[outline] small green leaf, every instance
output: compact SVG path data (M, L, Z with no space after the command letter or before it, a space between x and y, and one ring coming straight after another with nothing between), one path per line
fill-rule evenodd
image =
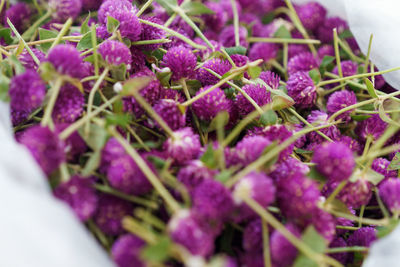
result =
M57 74L57 73L53 65L49 62L43 62L40 66L40 74L42 79L47 82L53 79Z
M353 215L349 209L347 205L338 199L333 199L329 204L329 208L330 210L338 212L347 214L348 215Z
M364 105L360 107L359 108L359 109L369 111L375 111L375 108L373 103L365 105Z
M398 219L392 218L391 220L390 218L389 224L386 226L378 226L377 229L377 236L379 239L384 237L390 234L398 225L400 221Z
M92 48L92 41L91 32L87 32L81 39L77 45L77 47L76 47L78 51L81 51Z
M292 37L289 31L286 27L285 25L281 25L276 31L274 35L275 38L284 38L288 39L292 38Z
M149 76L141 76L143 77L139 77L133 78L125 82L123 86L123 90L121 91L121 95L126 96L130 96L134 95L134 93L139 91L148 85L154 78Z
M262 24L266 25L267 24L271 23L274 19L275 18L275 14L274 12L270 12L268 13L262 17Z
M312 80L313 80L314 84L318 84L319 83L321 79L321 75L319 71L317 69L313 69L309 71L309 75Z
M170 87L170 81L172 74L173 73L169 71L167 72L157 72L156 75L157 78L164 87Z
M13 43L13 39L11 35L11 29L9 28L2 28L4 29L0 29L0 39L2 39L7 43L5 44L9 45Z
M302 235L302 239L305 244L306 244L317 253L321 253L325 251L327 245L326 243L327 241L317 232L313 226L309 226L303 233Z
M148 156L147 159L153 163L156 168L160 170L161 169L163 169L166 163L167 162L163 159L156 156L150 155L152 156Z
M222 171L218 174L215 177L215 179L223 183L224 183L229 180L232 175L232 171L228 170L224 170Z
M279 90L274 90L274 94L272 97L272 109L275 110L280 110L293 106L295 102L291 97L287 95L283 92Z
M111 73L112 78L116 79L118 81L124 81L126 78L127 71L127 67L125 63L123 63L116 67L113 66L110 71Z
M57 33L53 31L48 30L40 28L39 29L39 36L40 40L45 40L58 37L57 36ZM50 48L52 44L52 42L48 42L50 43L44 43L40 45L40 49L44 52L47 52ZM59 42L62 43L66 43L63 41Z
M129 114L113 114L111 115L107 115L106 120L106 126L113 125L118 125L124 127L126 127L132 120L132 116Z
M88 23L91 16L90 17L90 12L88 15L82 24L81 23L80 33L83 35L90 31L90 27L89 27Z
M85 132L84 134L82 128L78 131L81 136L85 141L90 148L94 151L100 151L104 146L107 140L108 136L108 135L105 129L101 127L96 124L90 124L90 130L88 135L86 136Z
M304 254L300 254L296 259L292 267L318 267L318 264L314 261L310 259L306 256Z
M231 47L225 48L225 50L228 54L229 55L237 54L241 55L245 55L247 51L247 49L245 47L241 46L234 46L236 47Z
M347 29L345 30L340 33L339 33L338 37L341 39L345 39L353 37L353 35L350 30Z
M224 111L220 112L219 112L216 117L212 119L208 128L208 132L211 132L218 129L219 128L223 128L229 121L229 116L228 112Z
M249 67L247 71L251 78L254 79L258 78L260 75L262 70L261 67L257 66L251 66L253 67Z
M15 70L16 74L20 74L26 71L25 70L25 69L21 63L17 58L15 55L11 55L9 58Z
M387 170L399 170L400 168L400 153L398 152L396 152L395 156L394 156L389 165L387 168Z
M7 102L10 100L9 94L8 93L9 89L10 79L4 75L0 75L0 101Z
M317 181L325 182L326 180L326 179L321 173L317 171L315 167L313 167L315 166L311 167L309 173L306 175L310 178Z
M366 179L371 183L374 185L377 185L385 178L384 175L381 174L371 169L369 169L366 173Z
M384 109L383 104L380 104L379 107L379 116L381 119L389 124L395 125L400 127L400 123L394 120L387 115Z
M299 148L295 148L295 153L300 154L312 154L313 152L313 151L301 149Z
M367 88L367 90L370 96L374 98L378 98L378 96L372 83L369 79L364 78L364 82Z
M333 66L333 61L336 59L332 56L324 56L324 57L321 62L319 69L321 76L323 76L325 72L325 71L329 71L333 69L334 65Z
M215 156L215 152L213 149L212 144L209 144L206 151L204 153L200 159L207 167L213 169L217 167L217 161Z
M156 2L162 6L166 11L168 14L172 14L178 6L178 4L176 0L156 0Z
M371 115L354 115L352 114L350 115L351 117L354 121L359 121L357 122L365 120L371 117Z
M116 19L110 16L108 16L107 19L107 32L109 33L113 33L119 28L120 22Z
M101 155L101 150L97 150L90 156L85 165L81 173L84 177L90 176L100 165Z
M181 7L187 15L192 16L206 14L212 14L216 13L203 4L199 2L193 2L187 1L189 2L184 2L181 6Z
M160 238L159 238L157 242L154 244L148 245L142 249L141 254L142 257L146 260L150 262L161 262L167 259L169 255L169 250L172 243L170 239L168 237L164 236Z
M277 123L278 117L276 113L272 110L267 110L261 115L259 121L262 125L266 126L269 125L273 125Z

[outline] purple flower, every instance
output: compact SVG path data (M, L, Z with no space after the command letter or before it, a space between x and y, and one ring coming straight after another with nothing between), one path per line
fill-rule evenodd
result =
M318 58L322 60L325 56L335 56L334 48L333 46L328 44L323 44L318 50Z
M332 17L330 18L326 18L323 23L320 24L317 30L317 37L324 43L329 43L333 41L333 28L337 28L338 35L348 28L347 22L338 17Z
M142 24L142 29L140 37L140 40L148 40L165 39L166 35L166 33L164 30L157 28L151 26L146 24ZM147 45L141 45L140 47L145 50L154 50L158 48L162 44L149 44ZM145 17L144 20L152 22L158 24L162 25L163 23L161 20L156 17Z
M155 112L163 119L172 130L177 130L182 128L185 127L186 121L186 114L181 112L181 111L178 106L179 103L177 101L170 99L159 99L161 100L157 101L153 108L154 108Z
M97 10L100 6L102 3L101 1L95 0L81 0L82 2L82 6L83 10Z
M322 23L324 22L327 12L325 8L320 4L316 2L309 2L305 4L300 6L296 9L296 10L300 20L306 29L313 31L314 30Z
M241 23L243 25L248 25L250 32L251 30L252 36L261 37L262 37L264 26L262 22L259 17L256 14L252 13L244 13L239 15L239 23Z
M19 140L20 143L24 145L30 152L33 157L37 162L42 169L44 173L48 176L55 170L65 161L64 145L57 135L51 131L46 127L34 126L27 129Z
M268 43L260 42L261 43L256 43L250 48L249 52L249 56L250 60L255 61L253 60L261 59L266 63L271 60L276 58L279 49L278 45L272 43Z
M17 111L21 111L30 112L39 107L42 103L45 97L46 91L46 86L39 75L39 74L32 70L27 69L24 73L14 76L11 80L9 92L10 98L10 104L12 109Z
M26 3L16 3L8 8L5 13L4 16L4 22L3 22L6 27L9 27L8 24L7 20L8 18L19 32L23 31L28 25L31 15L31 11Z
M379 194L382 200L391 212L396 214L400 213L400 180L394 177L394 178L387 179L380 183L379 190Z
M348 246L357 246L370 247L370 246L377 238L376 234L376 229L373 227L363 227L353 232L353 234L349 236L348 241L347 239Z
M242 246L244 250L249 252L254 251L258 251L256 252L262 251L263 245L262 240L263 242L262 233L262 224L260 219L254 219L247 224L243 231Z
M334 238L336 226L335 221L332 215L329 213L317 207L312 211L312 212L309 218L306 219L306 225L313 225L316 231L329 242Z
M118 66L122 64L126 64L128 69L131 67L129 66L132 62L132 58L131 53L129 49L125 44L118 41L112 40L107 40L100 45L98 51L99 53L105 61L106 63L112 66Z
M315 126L320 126L328 124L328 120L329 116L325 112L317 110L315 110L311 112L311 114L307 117L307 121ZM334 125L321 129L319 131L327 136L332 139L335 140L340 136L340 132L338 128ZM311 150L318 144L325 142L326 140L316 132L312 132L307 135L308 140L312 143L308 147L312 149Z
M235 41L235 33L234 26L232 25L227 25L221 32L219 36L219 42L225 47L232 47L236 46ZM239 26L239 45L247 48L248 46L247 37L248 33L246 28L242 26Z
M20 55L19 54L18 58L21 63L26 69L30 69L37 70L39 66L36 63L26 49L24 49ZM45 61L45 54L41 51L40 50L35 48L31 48L32 51L36 56L39 60L41 62Z
M119 142L113 137L108 140L102 151L101 162L100 167L100 171L104 173L107 172L108 168L113 160L122 156L126 155L125 149L121 146Z
M192 108L194 112L201 120L210 121L217 116L218 113L222 111L229 111L231 103L226 97L224 91L217 87L209 93L202 97L200 99L193 103ZM200 89L196 94L196 95L200 94L212 86L207 86Z
M101 231L108 235L118 235L124 232L122 225L122 218L132 213L132 205L126 201L110 195L101 195L99 199L97 211L94 216L94 221L97 225Z
M16 126L28 119L30 112L26 111L22 111L16 110L11 108L10 113L11 113L11 117L12 125L15 126Z
M132 41L136 41L140 39L140 35L142 30L142 26L137 17L135 13L136 12L121 10L113 10L115 11L111 12L110 16L114 18L120 22L118 29L119 30L122 37L125 37Z
M263 71L262 73L261 71L259 78L264 81L267 85L271 87L271 89L278 89L279 85L280 85L281 77L275 73L271 71Z
M267 147L270 145L271 141L267 138L262 136L255 135L253 136L247 136L242 139L236 146L235 152L235 156L238 162L245 166L249 164L259 158Z
M290 59L300 54L305 53L309 51L308 47L302 44L289 44L288 47L288 58ZM292 38L294 38L293 35Z
M290 157L289 156L286 160L282 161L275 165L275 169L269 175L276 181L281 180L279 179L289 178L294 176L298 174L306 175L310 170L308 166L304 164L300 161L294 158Z
M371 167L373 170L385 176L385 178L393 178L397 177L397 171L395 170L388 170L388 167L390 163L390 161L384 158L377 158L375 159L374 159Z
M54 21L56 22L63 23L67 21L69 17L73 19L77 18L81 11L82 5L82 1L80 0L49 0L48 3L49 7L54 11L55 11L52 15Z
M358 65L352 61L350 60L345 60L347 61L342 61L341 64L342 71L343 77L351 76L356 74L357 72ZM338 71L338 67L336 65L332 72L337 75L339 75Z
M357 103L357 99L356 96L353 91L343 90L342 91L338 91L333 93L329 98L327 102L327 110L330 115L331 115L342 109ZM351 120L350 114L351 114L353 110L349 110L341 114L336 118L341 119L345 122L347 122Z
M271 102L270 92L266 90L267 89L263 86L259 84L256 85L252 84L248 84L244 86L243 86L242 90L252 99L253 99L255 103L257 103L260 107L265 105ZM237 96L236 101L236 105L238 106L240 115L245 116L255 110L255 108L251 102L241 93L240 92Z
M387 126L387 123L382 120L379 116L378 114L373 114L371 117L358 123L357 127L356 128L356 134L359 136L361 140L365 140L368 138L372 138L373 141L375 141L382 135L385 130Z
M78 52L74 46L70 45L59 44L50 50L47 56L47 61L51 63L55 67L56 71L63 75L68 75L74 78L80 78L82 74L82 66L83 62L79 52Z
M85 142L79 134L78 131L74 131L68 138L64 140L65 146L65 150L68 162L77 162L79 158L79 156L87 151L87 146ZM71 124L66 123L62 123L60 124L56 124L55 126L55 130L57 134L59 134Z
M91 218L94 214L97 208L98 201L98 197L94 188L92 185L94 180L90 178L85 178L78 176L72 176L69 181L59 184L54 190L54 195L59 199L65 202L70 206L81 221L84 222Z
M146 64L146 57L142 51L136 46L132 46L130 47L132 58L131 69L131 73L135 73L135 75L139 72L143 71L143 69L147 69Z
M201 68L198 69L197 74L197 78L201 83L204 86L209 85L213 85L219 82L219 79L205 69L209 69L215 72L221 76L222 76L230 70L232 66L231 65L227 60L225 60L218 58L213 58L209 60L208 60L203 64Z
M205 4L208 8L214 12L214 14L206 14L202 15L202 17L206 26L211 29L215 30L217 32L221 30L225 25L228 19L228 15L226 14L224 9L222 5L219 3L213 2L208 0Z
M291 244L279 231L275 230L271 235L270 240L270 244L271 258L273 263L277 266L288 267L292 265L298 253L296 247ZM299 238L302 236L300 232L295 225L291 224L287 224L286 229L290 231L294 235Z
M301 71L290 75L287 83L287 87L288 95L293 98L297 107L302 108L309 108L313 106L316 100L317 96L316 88L313 81L307 72L301 72Z
M177 46L179 47L174 47L170 48L164 56L161 64L165 66L165 67L169 67L172 72L172 79L177 81L183 78L190 78L194 76L195 72L194 70L196 66L197 62L196 57L191 50L182 46Z
M126 0L105 0L101 5L98 11L98 19L99 23L106 25L108 16L114 17L113 16L113 14L117 11L123 11L127 12L136 13L136 8L132 5L130 1Z
M343 252L341 253L335 253L329 254L329 256L335 259L344 265L348 262L350 255L348 252ZM347 242L341 237L337 237L330 243L329 248L336 248L347 247Z
M340 142L346 145L354 152L358 154L362 153L361 152L361 147L358 141L348 136L342 135L337 138L336 141Z
M53 110L52 116L55 121L59 123L65 123L63 122L69 123L73 122L79 118L83 112L85 101L84 95L79 91L79 89L69 84L65 84L61 89Z
M336 197L343 202L348 206L355 208L359 208L363 205L367 205L372 197L372 184L364 177L360 175L357 181L348 183L339 193ZM324 195L328 196L339 184L335 182L326 184L325 191Z
M198 157L200 153L201 149L201 143L200 145L199 135L193 133L192 128L187 127L181 129L174 132L174 136L167 139L164 143L164 149L169 157L173 159L175 163L181 164L187 161L192 160Z
M206 167L202 161L198 160L194 160L189 162L183 167L178 171L177 177L178 181L185 185L185 186L189 192L190 193L192 193L194 189L200 185L204 180L209 179L213 179L216 173L217 172Z
M314 57L311 52L307 52L296 55L289 60L287 69L289 76L291 76L297 72L301 71L303 72L307 72L311 70L319 67L319 65L317 61Z
M142 260L140 256L141 250L145 246L145 242L136 236L131 234L124 234L117 239L114 243L111 249L111 254L113 259L118 266L119 267L145 267L146 265Z

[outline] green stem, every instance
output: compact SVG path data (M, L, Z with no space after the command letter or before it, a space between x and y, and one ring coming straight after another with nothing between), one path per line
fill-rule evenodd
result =
M319 44L321 43L320 40L308 39L303 39L279 38L275 38L255 37L249 37L248 40L248 42L252 43L259 42L274 43L291 44L303 44L307 45L308 44Z
M93 24L92 23L91 30L91 38L93 51L93 55L95 71L95 75L98 76L99 74L99 62L97 54L97 43L96 30L96 26Z
M328 206L335 198L346 185L347 184L347 180L343 181L342 181L329 196L325 202L324 201L324 206Z
M48 103L45 109L42 121L41 120L41 124L43 127L48 126L51 120L51 115L58 96L59 94L60 89L63 83L63 79L60 77L58 77L49 92L50 96L49 102Z
M364 72L368 72L368 69L370 54L372 46L373 34L371 34L370 37L368 47L367 54L365 59L364 68ZM370 70L372 71L375 69Z
M153 226L159 230L164 231L166 227L165 223L157 217L152 214L147 210L140 208L136 208L134 212L134 215L139 218L143 220L146 223Z
M369 250L369 248L368 247L354 246L352 247L341 247L329 248L325 250L325 253L333 254L334 253L353 252L365 252Z
M122 225L125 230L137 236L149 244L153 244L157 243L157 238L155 234L144 227L132 217L124 217L122 220Z
M341 64L339 48L338 41L337 29L335 27L333 30L334 51L335 51L336 62L338 73L340 78L343 78L343 73ZM343 84L343 81L340 83Z
M64 24L62 28L58 34L56 38L52 44L50 48L51 49L55 47L61 40L62 37L66 34L73 22L72 18L69 18Z
M35 22L22 34L22 38L25 40L28 40L40 25L50 17L52 13L51 10L48 10L45 15L41 17Z
M144 40L132 42L131 41L131 45L140 45L155 44L159 44L170 43L171 41L172 40L164 39L155 39L151 40Z
M235 44L236 46L240 46L239 26L239 18L236 1L234 0L230 0L231 5L233 14L234 29L235 37Z
M269 235L268 226L265 220L262 220L262 226L263 244L264 267L271 267L271 260L269 242Z
M387 226L389 223L389 219L383 218L385 219L376 219L362 218L361 222L365 225L366 225ZM357 222L361 219L359 217L342 212L340 212L328 209L324 209L329 213L330 213L336 217L344 218L355 222Z
M136 139L138 143L142 145L144 149L148 152L152 151L151 150L143 141L135 131L128 125L126 125L126 128L131 135L132 133L132 136Z
M287 70L288 60L288 43L284 43L283 46L283 67L286 71ZM284 72L286 81L288 77L287 71Z
M137 17L140 17L147 8L150 7L153 2L153 0L148 0L140 9L136 14Z
M46 43L55 42L53 41L57 39L55 38L48 38L50 39L39 40L25 43L29 46L37 45ZM65 36L61 38L63 40L78 41L83 37L81 36ZM3 48L7 50L13 49L18 47L20 45L10 45L5 47Z
M365 60L355 55L351 49L348 45L348 44L344 42L339 38L338 40L339 44L342 48L345 53L350 57L352 61L360 63L363 63L364 61Z
M365 205L362 205L360 211L359 216L358 227L361 228L362 226L362 221L364 214L365 209Z
M98 227L93 221L92 219L89 219L87 223L88 225L88 227L94 234L98 239L105 249L106 247L107 251L110 247L110 243L106 236Z

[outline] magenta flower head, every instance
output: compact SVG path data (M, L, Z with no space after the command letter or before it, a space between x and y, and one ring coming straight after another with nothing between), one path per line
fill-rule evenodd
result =
M261 136L253 135L255 136L247 136L242 139L236 146L235 153L235 157L237 158L238 162L245 166L249 164L259 158L267 147L269 146L271 142L268 138Z
M148 40L163 39L166 37L166 33L164 30L156 28L146 24L142 24L142 29L140 37L140 40ZM161 44L149 44L145 45L139 46L145 50L154 50L158 48ZM148 21L162 25L163 23L161 20L156 17L144 17L143 19L147 21Z
M194 161L189 161L184 167L180 168L179 173L178 171L177 177L178 181L185 185L186 189L191 193L205 180L208 179L213 179L215 174L217 172L205 166L203 162L199 160L192 160Z
M214 12L214 14L206 14L202 15L202 17L206 26L211 29L217 32L219 32L225 25L228 19L228 16L223 7L220 3L218 3L211 1L207 1L205 4L208 8Z
M169 157L173 159L175 163L181 164L187 161L192 160L198 157L201 151L201 143L200 145L199 135L193 133L192 129L188 127L180 129L174 132L174 136L167 139L164 144L164 149Z
M186 113L182 113L178 106L179 103L177 101L170 99L159 99L161 100L157 101L153 108L154 108L155 112L163 119L172 130L177 130L182 128L185 127L186 121Z
M224 28L221 32L219 36L219 42L225 47L232 47L236 46L235 41L235 32L234 27L233 25L229 25ZM246 28L242 26L239 26L239 45L247 48L248 44L247 40L248 32Z
M335 259L344 265L348 262L350 255L350 253L348 252L345 252L341 253L335 253L329 254L329 256ZM347 242L341 237L337 237L330 243L329 248L334 248L347 247Z
M27 4L22 2L23 3L17 3L14 5L10 6L6 11L4 15L4 25L9 28L7 20L8 18L19 32L23 31L28 25L31 15L31 11L28 6Z
M47 175L49 175L61 165L65 160L64 144L58 137L55 133L51 132L49 128L45 127L37 126L33 126L26 130L18 141L22 144L28 149L43 171Z
M400 212L400 180L395 177L393 178L387 179L382 182L379 186L379 194L382 200L391 212L395 214L399 214Z
M320 4L316 2L309 2L305 4L300 6L296 10L300 20L305 28L312 31L316 29L320 24L324 22L327 12L325 8Z
M393 178L397 177L397 171L395 170L388 170L388 167L390 163L390 161L384 158L377 158L375 159L374 159L371 167L373 170L385 176L385 178Z
M91 218L94 214L97 208L98 201L98 197L95 190L93 186L93 179L89 178L85 178L77 176L72 176L69 181L60 184L55 188L53 192L55 196L68 204L72 209L81 221L84 222Z
M301 44L289 44L288 49L288 58L290 59L298 55L309 51L308 47ZM292 38L294 38L293 35Z
M330 115L342 109L357 103L357 99L356 96L353 91L343 90L341 91L337 91L332 94L328 99L327 104L327 110ZM349 110L341 114L336 118L341 119L343 120L341 121L347 122L351 120L350 114L351 114L353 110Z
M349 76L355 75L357 72L358 65L352 61L350 60L345 60L347 61L342 61L341 64L342 72L344 77ZM337 75L338 75L338 68L336 65L332 72Z
M174 47L170 48L164 56L162 63L165 67L169 67L172 72L172 79L177 81L183 78L192 78L195 73L194 69L195 69L197 62L196 56L194 54L191 49L181 46L177 46L179 47Z
M229 111L231 103L226 97L224 91L217 87L207 94L195 102L193 103L192 107L195 114L202 120L206 121L210 121L217 116L218 113L222 111ZM198 91L196 95L197 95L207 90L212 86L207 86L202 88Z
M16 110L11 108L10 113L11 113L11 117L12 125L15 126L16 126L28 119L30 112L26 111L22 111Z
M298 253L296 247L291 244L279 231L275 230L271 235L270 240L270 244L271 258L273 263L277 266L283 266L287 267L292 265ZM295 225L289 223L284 227L297 237L299 238L301 237L301 233Z
M125 150L116 139L112 137L107 142L102 151L100 169L101 172L106 173L112 161L117 158L124 156L126 154Z
M190 211L186 210L181 210L176 214L172 217L168 224L168 230L170 234L171 239L175 242L183 246L190 251L193 255L204 256L209 256L213 252L214 248L214 238L212 234L204 229Z
M378 114L373 114L371 117L358 123L356 130L357 135L359 136L361 140L365 140L368 138L372 138L373 141L375 141L382 135L385 130L387 126L387 123L382 120L379 116Z
M18 58L21 63L26 69L30 69L37 70L38 66L26 49L24 49ZM45 54L41 51L40 50L35 48L31 48L32 51L36 56L39 60L40 62L44 62L45 60Z
M306 225L313 225L316 231L329 242L334 238L336 227L336 222L332 215L329 213L320 208L316 207L312 212L310 217L306 219Z
M297 72L290 75L287 83L287 87L288 95L293 98L297 107L302 108L309 108L313 106L316 100L317 96L316 88L313 81L307 72Z
M136 13L136 8L134 7L133 6L131 2L127 0L105 0L101 5L98 11L98 19L99 23L103 24L107 24L107 20L108 16L114 17L112 16L116 12L127 12Z
M83 112L85 101L84 95L79 90L79 89L69 84L65 84L61 89L53 110L52 116L55 121L59 123L72 123L80 117Z
M80 155L86 152L88 147L83 139L79 134L78 131L74 131L68 138L64 140L65 146L66 157L68 162L72 162L73 163L78 161ZM57 134L59 134L69 126L71 124L65 123L55 124L55 130Z
M277 44L260 42L261 43L256 43L250 48L249 53L249 59L253 61L259 59L261 59L266 63L271 60L276 58L279 48L279 46L275 45Z
M14 76L11 80L9 92L10 98L10 104L12 109L14 110L30 112L35 109L39 107L42 103L45 97L46 91L46 86L39 75L39 74L32 70L27 69L24 73Z
M52 15L54 21L56 22L63 23L67 21L69 17L73 19L77 18L81 11L82 5L82 1L80 0L49 0L48 3L49 7L55 12Z
M340 182L345 180L349 178L352 173L355 166L355 161L353 155L353 153L348 146L339 142L325 142L314 150L312 161L316 164L316 169L323 175L331 182Z
M262 239L262 227L261 220L259 219L254 219L247 224L243 232L242 246L245 251L262 251L263 246Z
M132 41L136 41L140 39L140 36L142 29L141 23L139 21L135 13L135 12L128 11L122 10L116 10L112 12L110 16L114 18L120 22L118 29L120 32L122 37L125 37Z
M116 264L120 267L144 267L147 265L141 260L140 255L141 249L145 246L145 242L136 236L132 234L124 234L117 239L114 243L111 249L111 254L112 258Z
M246 65L249 61L249 58L247 56L238 54L232 54L231 57L232 60L238 68L239 67Z
M115 40L107 40L100 45L98 51L99 53L108 65L114 66L118 66L122 64L126 64L127 65L127 69L129 69L132 62L132 58L131 53L129 49L125 44Z
M213 58L211 59L206 61L202 66L197 72L197 78L201 83L204 86L209 85L213 85L219 82L219 79L205 69L209 69L215 72L221 76L222 76L230 70L232 66L231 65L228 61L223 59L217 58Z
M95 0L82 0L82 8L85 10L97 10L99 8L102 3L102 2Z
M63 75L68 75L74 78L80 78L82 74L82 66L83 62L80 54L74 46L61 44L56 46L50 50L47 56L47 61L53 65L57 72Z
M361 152L361 148L360 143L356 140L348 136L343 135L338 138L335 140L342 143L346 145L354 152L358 154L362 153Z
M118 235L124 232L122 225L122 218L132 213L132 205L126 201L110 195L101 195L99 199L97 211L94 216L94 221L97 225L101 231L108 235Z
M318 57L321 61L325 56L335 56L334 47L332 45L328 44L323 44L318 50Z
M290 157L288 157L288 158L283 161L282 161L275 165L275 169L269 174L275 181L277 181L281 179L288 178L292 177L298 174L306 175L310 170L309 167L300 161L294 158Z
M333 29L336 28L338 33L339 34L349 27L348 26L346 22L346 21L338 17L333 17L329 18L326 18L322 24L318 27L317 32L317 37L324 43L329 43L333 41Z
M281 77L275 73L271 71L263 71L262 73L261 71L259 78L264 81L267 85L271 87L271 89L278 89L279 85L280 85Z
M315 126L320 126L328 124L328 120L329 116L325 112L317 110L313 110L307 118L307 121ZM340 135L340 132L338 128L334 125L319 130L323 133L326 135L330 138L334 140L338 139ZM317 144L323 143L325 140L324 138L314 131L308 134L307 137L311 144L309 147L312 148Z
M357 246L370 247L372 243L376 240L377 240L377 232L375 228L373 227L363 227L353 232L353 234L349 236L348 241L347 239L348 246Z
M259 84L256 85L252 84L248 84L244 86L243 86L242 90L251 98L253 99L255 103L257 103L260 107L265 105L271 102L271 98L269 90L268 92L265 87ZM236 105L238 106L240 115L245 116L255 110L255 108L251 102L241 93L240 92L237 96L236 101Z
M311 70L319 67L319 65L317 61L314 57L311 52L306 52L297 55L291 58L288 63L288 72L289 76L291 76L295 73L301 71L307 72Z

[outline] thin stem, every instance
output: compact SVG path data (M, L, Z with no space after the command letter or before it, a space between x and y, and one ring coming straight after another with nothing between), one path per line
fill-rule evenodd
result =
M126 128L131 135L132 133L132 136L136 139L138 143L142 145L144 149L148 152L152 151L151 150L143 141L133 129L128 125L126 125Z
M125 230L131 233L132 233L140 238L150 244L154 244L157 242L157 238L155 234L147 229L145 228L132 217L124 217L122 220L122 225Z
M343 73L341 64L339 48L338 41L337 29L335 27L333 30L334 52L335 51L336 62L338 73L340 78L343 78ZM343 81L340 83L343 84Z
M35 22L22 34L22 37L25 41L25 39L29 39L30 37L42 23L46 20L51 16L52 12L51 10L48 10L45 15L41 17Z
M267 222L264 220L262 220L262 226L263 244L264 267L271 267L271 260L269 242L269 234Z
M140 45L155 44L159 44L170 43L171 41L172 40L164 39L155 39L151 40L144 40L132 42L131 41L131 45Z
M383 219L374 219L362 218L361 222L365 225L369 225L384 226L388 225L389 221L390 220L385 218ZM357 222L361 219L359 217L342 212L340 212L328 209L324 209L329 213L330 213L336 217L344 218L355 222Z
M347 183L346 179L345 181L342 181L329 196L325 202L324 201L324 206L328 206L335 198L346 185Z
M48 38L50 39L39 40L25 43L29 46L37 45L47 43L53 42L57 39L55 38ZM60 39L62 40L70 40L74 41L74 40L78 41L83 37L81 36L65 36ZM4 48L4 49L9 50L13 49L18 47L20 45L10 45L5 47Z
M91 30L91 37L93 52L94 63L95 71L95 75L98 76L99 74L99 65L97 53L97 43L96 30L96 26L93 24L92 23Z
M159 230L163 231L166 227L165 223L157 217L152 214L147 210L141 208L137 208L134 212L135 216L141 219L148 224L153 226Z
M153 2L153 0L148 0L140 9L136 14L137 17L140 17L148 7L150 7Z
M186 82L186 80L187 79L183 78L179 81L182 86L183 90L187 100L190 100L191 98Z
M49 102L48 103L45 109L43 117L41 124L43 127L48 126L51 120L51 115L61 87L63 82L63 79L60 77L58 77L55 82L54 87L53 85L49 92L50 96Z
M365 252L369 250L369 248L368 247L354 246L352 247L341 247L329 248L325 250L325 253L332 254L336 253L351 252Z
M369 61L371 49L372 47L373 34L370 35L370 36L368 48L367 53L365 60L364 67L364 72L367 72L368 70ZM373 67L372 70L370 71L373 71Z
M233 14L234 31L235 37L235 44L236 46L240 46L239 25L239 17L238 12L237 5L235 0L230 0L231 5Z
M352 61L360 63L363 63L364 61L365 60L355 55L351 49L348 45L348 44L343 41L340 39L338 39L339 44L342 48L345 53L350 57Z
M65 23L52 44L50 48L51 49L55 47L61 40L62 37L66 34L73 22L72 18L69 18Z
M286 71L287 70L288 60L288 43L284 43L283 46L283 67ZM286 81L288 77L287 71L284 72L285 75Z
M318 95L325 96L334 92L344 87L349 84L349 81L345 81L347 82L341 82L343 83L333 88L328 90L324 90L318 93L320 94Z
M311 44L319 44L321 43L320 40L310 39L305 39L279 38L275 38L255 37L249 37L248 40L248 42L253 43L258 42L273 43L292 44L306 44L304 45Z

